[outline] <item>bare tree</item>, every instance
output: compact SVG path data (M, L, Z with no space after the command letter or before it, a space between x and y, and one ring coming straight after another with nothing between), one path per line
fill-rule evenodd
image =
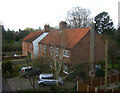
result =
M69 27L71 28L75 28L86 27L90 26L90 22L92 21L92 17L91 19L90 16L91 13L89 9L86 9L79 6L75 7L73 7L69 12L68 10L66 20L67 22Z

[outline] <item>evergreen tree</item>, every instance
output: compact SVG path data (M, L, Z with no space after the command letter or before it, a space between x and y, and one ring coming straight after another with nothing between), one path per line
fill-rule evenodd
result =
M95 19L95 29L98 33L103 34L107 34L112 35L114 30L114 28L113 23L111 18L110 20L110 17L107 12L102 12L96 16Z

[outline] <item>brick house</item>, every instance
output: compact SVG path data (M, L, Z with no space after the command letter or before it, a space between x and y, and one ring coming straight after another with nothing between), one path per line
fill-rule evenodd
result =
M59 25L59 30L52 31L43 39L39 42L39 54L45 56L51 56L51 57L55 56L56 58L56 62L59 62L62 58L65 63L75 64L79 64L83 63L85 64L89 64L90 58L90 33L92 29L90 28L84 28L68 29L67 27L67 23L65 21L61 21ZM95 33L94 38L94 61L97 62L105 59L105 42L99 37L98 33Z
M33 58L34 58L38 56L39 47L38 46L38 42L42 40L48 33L49 29L49 25L45 25L44 27L44 31L39 31L33 32L31 33L22 40L22 54L23 56L27 56L30 55L32 59Z

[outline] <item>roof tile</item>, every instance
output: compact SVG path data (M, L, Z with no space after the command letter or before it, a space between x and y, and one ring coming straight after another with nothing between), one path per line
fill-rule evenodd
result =
M31 33L23 39L23 41L28 42L32 42L33 41L38 37L44 33L44 31L35 31L37 32L33 32Z
M90 28L79 28L75 29L64 29L61 33L59 30L51 31L44 39L39 42L39 45L41 43L42 44L49 45L62 46L66 48L73 48L78 42L79 41L89 32Z

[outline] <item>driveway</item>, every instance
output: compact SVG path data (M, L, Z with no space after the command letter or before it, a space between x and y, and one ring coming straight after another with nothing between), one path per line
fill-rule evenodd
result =
M21 77L17 76L18 77L12 78L7 79L8 82L12 90L15 91L29 89L33 89L33 88L30 83L28 78ZM69 89L74 88L76 83L70 82L64 82L64 84L59 86L60 89L66 88ZM35 81L35 85L36 89L40 89L40 91L49 91L50 89L50 87L45 87L47 86L43 87L41 87L37 84L37 80L38 80L36 77Z
M17 76L18 77L12 78L7 79L8 82L12 90L15 91L27 89L32 89L32 87L30 83L28 78L21 77ZM37 89L39 86L37 83L37 79L35 79L35 84Z

